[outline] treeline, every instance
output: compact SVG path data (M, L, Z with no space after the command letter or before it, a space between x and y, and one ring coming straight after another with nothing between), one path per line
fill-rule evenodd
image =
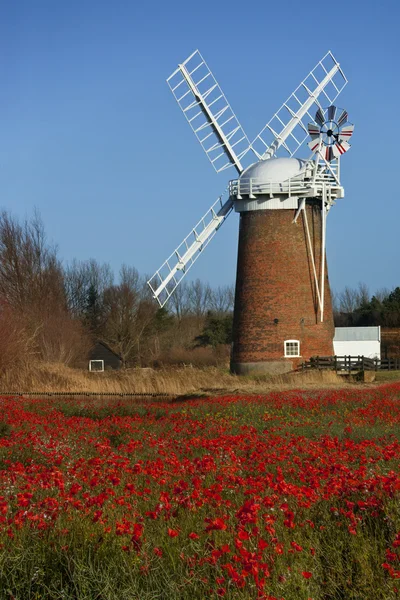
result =
M37 214L22 222L3 211L0 215L0 373L12 367L18 369L21 363L36 359L87 368L88 354L96 339L102 340L121 356L125 366L155 366L165 364L193 363L198 365L225 363L229 357L229 347L232 337L232 321L234 297L234 286L221 286L214 289L199 280L189 283L183 280L165 308L161 310L151 296L146 280L133 266L122 265L117 278L108 264L100 264L97 260L76 261L64 266L58 255L57 248L48 241L42 221ZM385 327L400 327L400 288L380 291L371 296L366 286L362 283L355 289L347 287L339 294L334 295L335 326L381 325Z
M400 287L397 287L392 290L384 289L379 290L371 295L366 284L360 283L357 288L346 287L341 293L334 295L334 317L336 326L379 326L393 328L400 328Z
M57 248L48 241L43 224L38 214L22 222L3 211L0 215L0 372L12 366L18 368L19 362L36 359L86 367L88 353L95 340L100 339L109 344L121 357L126 366L144 366L167 362L185 362L185 353L194 352L197 337L202 335L209 313L221 316L229 314L233 307L233 286L213 288L199 280L179 286L167 310L159 308L152 298L145 278L132 266L123 265L116 278L109 264L101 264L93 259L63 265L58 255ZM203 356L204 361L209 361L210 357Z

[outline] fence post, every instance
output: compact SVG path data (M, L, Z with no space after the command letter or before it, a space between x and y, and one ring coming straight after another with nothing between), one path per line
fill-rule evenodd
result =
M365 369L364 356L364 355L361 357L361 361L362 371L366 370Z

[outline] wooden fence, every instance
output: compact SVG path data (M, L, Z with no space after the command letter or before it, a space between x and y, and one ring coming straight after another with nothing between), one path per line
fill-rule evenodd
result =
M310 360L303 363L300 368L303 370L310 369L329 369L338 372L357 372L364 371L393 370L400 370L400 358L374 359L362 356L352 356L322 356L312 357Z

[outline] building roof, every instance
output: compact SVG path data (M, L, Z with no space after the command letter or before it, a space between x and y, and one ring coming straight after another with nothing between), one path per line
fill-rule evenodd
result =
M105 348L111 353L117 357L121 360L122 360L122 357L110 347L107 343L102 340L96 340L91 350L91 354L99 345L104 347Z
M334 342L343 341L380 341L381 338L380 333L380 326L371 326L369 327L336 327L335 330Z

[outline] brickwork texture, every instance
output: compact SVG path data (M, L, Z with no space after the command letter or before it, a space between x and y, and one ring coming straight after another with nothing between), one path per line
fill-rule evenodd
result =
M334 324L327 268L325 259L325 287L324 320L321 324L315 284L305 228L304 216L300 215L295 225L293 221L294 210L261 210L241 213L240 218L238 257L234 315L233 342L231 366L236 371L235 365L268 361L289 361L293 367L315 355L333 355ZM321 204L316 200L307 201L306 209L318 278L321 270L321 247L322 225ZM284 358L284 340L299 340L301 359Z

